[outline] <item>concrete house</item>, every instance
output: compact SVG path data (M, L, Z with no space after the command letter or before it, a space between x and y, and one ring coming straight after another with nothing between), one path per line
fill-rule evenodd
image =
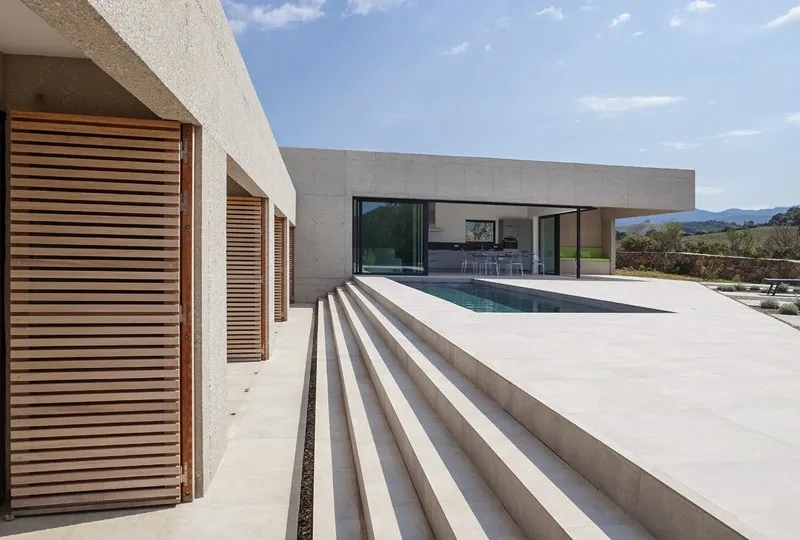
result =
M795 514L800 456L796 448L797 366L762 353L774 346L796 351L795 331L696 284L610 278L615 268L615 219L693 209L696 194L692 170L278 147L219 1L4 0L0 5L0 153L4 203L4 315L0 503L7 516L153 507L196 508L211 497L224 468L231 419L225 381L232 364L266 366L285 350L299 351L306 374L290 381L300 395L316 379L315 427L305 431L304 410L288 420L291 451L314 436L314 533L317 538L725 538L792 538ZM524 298L530 292L577 309L543 313L477 313L414 288L439 278ZM281 333L303 308L308 317L301 340ZM723 415L741 403L770 403L731 419ZM750 384L761 360L775 380ZM262 395L278 390L278 378L260 377ZM747 489L730 482L745 462ZM253 474L271 458L266 455L242 474ZM739 336L752 330L752 340L739 344ZM696 328L715 328L711 340ZM718 453L731 462L711 463Z

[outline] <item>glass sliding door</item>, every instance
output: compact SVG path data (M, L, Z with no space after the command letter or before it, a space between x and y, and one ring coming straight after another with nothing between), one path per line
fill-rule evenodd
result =
M544 263L544 268L545 274L560 274L560 221L558 215L554 215L540 218L539 223L539 227L540 235L539 244L541 252L540 255Z
M427 274L427 203L421 201L354 199L354 232L353 237L354 273L375 274Z

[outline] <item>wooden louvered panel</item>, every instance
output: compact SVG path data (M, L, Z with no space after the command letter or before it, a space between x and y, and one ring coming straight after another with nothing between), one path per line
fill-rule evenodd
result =
M292 304L295 302L295 227L290 225L289 232L289 261L288 265L289 269L289 303Z
M287 275L286 268L286 235L285 218L276 216L274 222L275 231L274 236L274 298L275 302L274 309L274 317L276 321L285 321L287 317L286 284L286 279Z
M228 326L227 349L228 361L257 361L265 359L265 339L262 331L264 274L263 253L264 242L263 237L264 204L263 199L252 197L228 197L227 206L227 322Z
M175 504L180 500L180 199L180 125L174 122L15 112L11 116L9 337L10 345L10 484L12 513L23 514Z

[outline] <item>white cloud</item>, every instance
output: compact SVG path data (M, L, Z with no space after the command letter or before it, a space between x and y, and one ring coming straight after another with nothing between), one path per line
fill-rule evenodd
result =
M632 37L638 37L644 34L646 32L642 31L638 31L634 33L633 32Z
M445 55L453 56L461 54L467 51L469 47L469 42L462 42L462 43L451 48L443 52L442 54Z
M495 21L494 28L497 29L509 28L513 19L509 16L499 16Z
M800 5L792 8L784 15L780 16L766 24L763 28L768 29L772 29L783 25L789 23L796 23L800 22Z
M595 1L593 0L587 0L586 4L585 4L580 7L580 11L586 11L584 12L593 11L599 9L599 8L600 7L593 3Z
M249 26L254 25L266 30L280 28L295 23L309 22L325 17L323 9L326 0L299 0L292 2L287 2L279 6L260 4L246 4L228 0L224 2L228 19L234 33L240 34L246 31Z
M687 6L686 11L692 13L704 13L710 11L717 5L707 0L694 0Z
M787 115L785 118L786 123L797 125L800 125L800 113L794 113Z
M647 149L643 147L638 149L638 152L643 153L647 152Z
M674 28L679 27L683 25L685 21L680 17L680 16L676 15L671 18L669 25Z
M695 142L669 141L661 141L659 144L664 147L669 149L678 151L687 149L692 148L697 148L702 146L702 144Z
M656 107L670 105L682 101L683 97L673 96L643 96L621 97L601 98L592 96L588 96L578 99L579 104L595 112L609 114L624 112L636 109Z
M613 19L609 26L611 28L617 27L630 21L631 16L628 12L624 12L618 16Z
M385 12L393 8L398 7L408 2L408 0L348 0L345 12L346 15L367 15L374 12Z
M549 18L554 21L562 21L565 17L562 9L551 6L536 13L536 16L545 16Z
M721 187L711 186L696 186L695 191L696 195L701 195L714 196L722 194L725 192L725 189Z
M490 51L492 47L491 44L488 44L484 46L484 50L485 52L489 52Z
M711 139L729 139L736 138L749 137L758 135L762 134L762 131L756 130L733 130L723 133L722 133L709 137Z

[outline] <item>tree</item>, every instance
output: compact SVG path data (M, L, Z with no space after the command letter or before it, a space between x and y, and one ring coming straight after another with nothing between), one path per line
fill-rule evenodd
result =
M619 243L619 247L620 251L633 252L647 252L658 251L658 246L651 236L646 236L639 234L632 234L622 239Z
M750 229L730 229L725 232L728 243L728 252L730 255L744 257L755 257L757 254L755 239Z
M675 221L671 221L664 224L650 236L656 243L658 247L657 251L670 252L676 252L681 250L683 230L683 225L679 222Z
M765 247L771 257L783 259L800 259L800 238L795 227L785 226L779 226L771 229L765 241Z

